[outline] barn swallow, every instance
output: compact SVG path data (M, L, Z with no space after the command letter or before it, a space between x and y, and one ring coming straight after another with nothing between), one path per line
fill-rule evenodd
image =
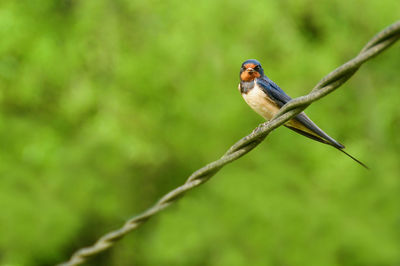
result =
M246 103L257 113L267 120L269 120L278 112L281 107L291 100L291 97L287 95L284 91L264 74L264 71L260 63L254 59L248 59L242 65L240 71L240 79L239 90ZM366 165L351 155L344 151L345 146L340 143L321 130L303 111L294 118L286 122L284 125L288 128L296 132L316 141L332 146L345 154L364 167L368 169Z

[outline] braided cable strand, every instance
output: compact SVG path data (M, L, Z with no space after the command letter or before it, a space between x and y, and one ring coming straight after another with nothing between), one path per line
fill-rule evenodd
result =
M117 241L152 217L166 208L180 198L188 191L206 182L220 170L224 166L229 163L238 159L259 145L267 136L270 132L283 124L301 112L312 103L332 92L348 80L358 69L363 63L380 53L394 43L400 38L400 20L380 32L370 40L356 57L336 69L323 78L308 95L302 96L294 99L281 108L279 112L271 120L260 125L251 133L234 144L220 159L210 163L196 171L190 176L184 184L167 193L154 205L140 214L128 220L121 228L106 234L91 246L80 249L73 254L69 261L59 264L64 266L77 265L83 263L89 258L106 250L113 246Z

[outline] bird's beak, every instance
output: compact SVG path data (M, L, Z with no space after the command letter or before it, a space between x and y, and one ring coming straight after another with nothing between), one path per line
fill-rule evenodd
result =
M255 72L256 71L252 68L248 68L245 70L251 74Z

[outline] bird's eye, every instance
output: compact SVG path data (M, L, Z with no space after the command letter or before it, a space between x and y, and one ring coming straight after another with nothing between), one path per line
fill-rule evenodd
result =
M259 69L259 65L257 65L257 67L256 65L254 69L258 71Z

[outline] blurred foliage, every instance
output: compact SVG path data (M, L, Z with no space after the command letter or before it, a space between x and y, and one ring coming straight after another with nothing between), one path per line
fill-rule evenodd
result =
M0 189L0 264L5 265L52 265L66 259L78 248L91 244L101 235L120 226L126 219L148 207L164 193L183 182L191 172L222 155L228 147L263 121L245 104L237 90L239 66L245 59L256 58L261 61L268 76L294 97L308 93L325 74L354 56L375 33L397 20L400 13L400 1L385 0L375 1L212 1L58 0L2 1L0 5ZM398 43L362 67L354 77L335 93L317 102L307 109L308 115L330 135L346 145L348 151L370 166L369 173L341 153L282 128L273 132L262 145L248 155L223 169L212 181L188 195L176 205L128 236L109 251L90 261L89 265L400 265L400 108L400 44Z

